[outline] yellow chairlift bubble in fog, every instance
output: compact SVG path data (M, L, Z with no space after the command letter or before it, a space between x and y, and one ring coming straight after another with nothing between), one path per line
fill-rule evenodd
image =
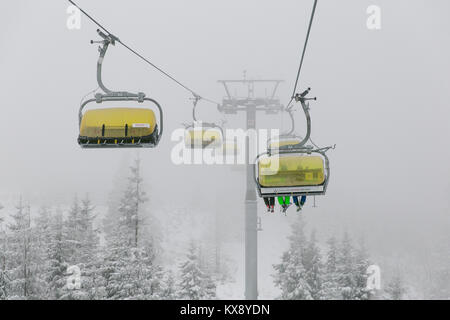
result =
M145 93L132 93L124 91L112 91L106 88L102 80L102 66L107 51L110 45L114 45L117 40L114 36L106 34L99 30L96 30L102 39L99 49L100 54L97 65L97 80L99 87L104 93L97 93L95 97L82 102L79 112L79 130L78 143L83 148L135 148L139 147L152 148L157 146L161 138L163 130L163 114L161 106L154 100L146 97ZM84 109L88 104L93 103L103 106L104 103L116 105L120 102L133 103L131 108L118 107L96 108L83 113ZM148 107L140 107L144 102L151 103L158 109L160 118L158 124L153 109Z
M223 137L222 130L217 127L197 127L193 126L186 128L185 134L185 147L188 148L195 149L199 148L203 149L208 148L216 148L222 146L223 142Z
M85 147L112 147L135 147L137 146L148 147L156 145L158 140L158 127L156 120L155 114L152 109L134 108L106 108L86 111L82 117L80 128L79 143Z
M316 186L324 183L324 161L320 156L284 156L274 155L260 160L258 164L259 172L259 181L262 187L286 187L309 186Z
M255 167L255 178L259 194L262 197L290 196L309 195L318 195L325 194L328 181L329 173L328 159L324 153L311 151L298 152L298 153L294 152L284 153L265 154L262 156L258 157Z

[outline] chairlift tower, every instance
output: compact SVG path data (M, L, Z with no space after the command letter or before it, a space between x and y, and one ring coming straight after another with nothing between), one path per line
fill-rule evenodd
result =
M284 107L276 97L276 93L283 80L247 80L245 76L243 80L219 80L218 82L223 85L227 95L217 109L222 113L230 115L235 115L241 112L245 112L246 116L246 131L256 129L256 115L259 110L271 115L277 114L285 109ZM253 159L250 159L250 142L247 136L246 143L246 176L245 213L245 300L256 300L258 296L258 232L260 229L260 224L257 213L257 202L256 191L253 172L254 168ZM230 87L231 84L247 86L248 91L246 97L239 97L231 94ZM255 96L255 85L273 86L271 94L265 97L259 97Z

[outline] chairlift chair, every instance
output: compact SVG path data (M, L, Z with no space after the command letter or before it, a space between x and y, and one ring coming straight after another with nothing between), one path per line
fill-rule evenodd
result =
M328 156L323 151L310 148L283 150L283 146L278 154L265 154L258 156L255 173L255 179L260 197L266 197L316 195L325 195L330 173Z
M83 148L152 148L157 146L161 138L163 131L163 112L161 107L158 102L153 99L149 98L143 93L116 92L110 90L105 87L102 81L102 65L109 45L114 45L118 39L112 35L107 35L97 29L98 34L104 39L98 42L91 41L91 43L101 43L99 50L100 54L97 65L97 80L99 87L104 93L97 93L94 98L88 99L82 103L79 112L79 132L78 143ZM111 102L133 102L138 105L148 102L156 106L159 112L159 123L157 122L154 110L150 108L135 107L135 106L127 108L118 107L99 108L82 112L88 104L93 103L102 104Z
M194 99L193 113L192 113L194 121L191 124L185 125L185 147L189 149L202 149L217 148L222 146L224 139L224 135L222 127L214 123L208 123L202 122L197 120L196 115L196 108L198 103L202 98L199 96L195 95L193 101Z
M307 121L307 131L306 136L301 140L299 136L292 135L292 131L285 135L274 141L269 140L267 152L259 155L256 160L254 170L254 177L258 191L259 197L306 196L324 195L326 192L330 174L329 160L326 153L331 147L321 148L316 148L306 145L310 138L311 128L311 121L309 111L309 105L305 102L312 99L305 98L309 92L309 88L301 95L296 95L296 100L301 102Z

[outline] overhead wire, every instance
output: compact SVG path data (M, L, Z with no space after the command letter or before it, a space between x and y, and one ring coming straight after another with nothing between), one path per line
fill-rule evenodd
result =
M300 63L298 70L294 87L292 95L290 100L286 107L287 108L289 108L295 98L295 96L297 89L302 68L307 47L308 44L311 31L316 9L318 0L315 0L314 2L312 11L309 23L307 34L305 41L301 58Z
M294 101L301 73L304 60L311 32L312 26L314 20L316 8L317 6L318 0L314 0L314 2L310 18L306 37L305 41L298 70L293 90L289 103L286 105L286 109L289 113L293 111L292 108L293 110L292 102ZM319 148L310 137L309 140L313 145L314 147Z
M209 102L213 104L220 104L215 101L204 97L200 95L195 91L159 67L134 49L132 48L117 37L110 31L101 24L82 8L72 0L67 1L74 6L90 20L117 42L121 44L125 48L132 53L152 67L177 84L184 89L189 92L195 97L197 97L205 101Z

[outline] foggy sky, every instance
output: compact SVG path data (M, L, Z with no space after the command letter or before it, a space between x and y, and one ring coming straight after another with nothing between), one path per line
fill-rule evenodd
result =
M450 229L450 182L449 119L450 83L449 2L445 0L425 1L349 0L343 1L323 0L319 2L299 88L312 87L311 95L319 98L311 104L314 141L321 145L337 144L337 149L329 153L332 172L327 196L318 198L319 207L308 214L309 222L329 231L336 228L354 229L369 236L372 243L386 249L412 250ZM70 31L66 27L67 1L1 1L0 41L1 136L0 196L16 199L21 193L34 203L70 200L74 194L88 193L99 202L105 201L116 174L137 152L117 150L82 150L77 146L79 101L84 95L97 87L95 75L98 51L88 40L97 40L96 27L83 16L81 30ZM234 0L94 1L78 0L79 4L96 17L125 42L204 96L220 101L225 94L217 79L241 78L244 69L250 79L273 78L286 80L278 94L284 104L290 97L313 1L287 0ZM119 45L110 49L104 65L104 80L107 86L118 90L143 91L160 102L165 112L165 134L158 149L140 151L146 182L156 206L175 200L195 210L197 205L193 199L210 197L206 201L214 211L214 198L228 196L230 209L242 209L245 178L242 172L194 166L173 166L170 161L170 132L191 120L191 95L130 54ZM366 28L366 9L373 3L382 8L382 30L372 32ZM277 116L258 115L258 127L288 128L290 120ZM211 104L199 105L200 117L216 122L223 118ZM230 127L244 126L244 115L226 117ZM303 134L303 115L297 111L297 134Z

